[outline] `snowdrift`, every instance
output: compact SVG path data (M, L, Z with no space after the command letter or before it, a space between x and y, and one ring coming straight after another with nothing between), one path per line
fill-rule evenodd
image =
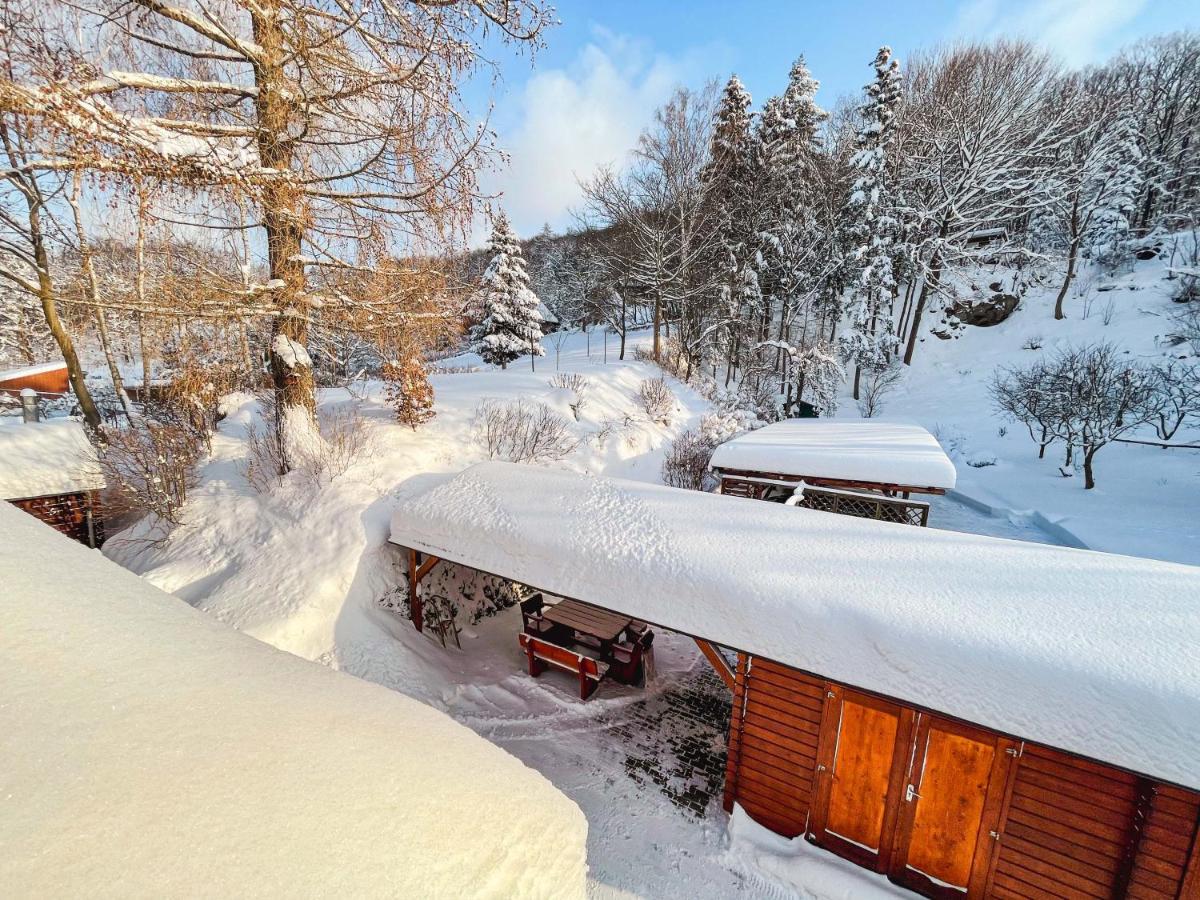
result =
M413 478L393 518L391 541L563 595L586 600L657 624L1019 736L1191 787L1200 789L1200 686L1194 654L1200 643L1200 568L886 523L615 479L496 462L477 465L450 479Z
M259 896L584 897L586 822L578 808L540 775L444 715L411 699L286 654L230 629L0 502L0 661L1 666L0 793L0 884L13 896Z

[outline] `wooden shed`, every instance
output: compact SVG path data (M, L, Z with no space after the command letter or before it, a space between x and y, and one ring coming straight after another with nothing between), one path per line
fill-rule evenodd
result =
M916 525L928 525L929 507L926 501L911 499L913 494L942 494L956 484L956 469L930 432L914 424L868 420L793 419L774 423L731 439L717 448L710 464L719 477L721 494L800 505L811 509Z
M80 423L72 419L52 419L26 423L16 421L0 424L0 498L20 508L77 541L91 547L99 547L104 541L104 521L100 497L104 482L95 453Z
M763 825L789 838L798 836L927 897L1200 898L1200 679L1194 657L1200 642L1200 569L1168 563L818 514L646 484L489 462L442 482L423 481L408 488L392 521L392 541L399 545L622 613L736 651L725 797Z
M18 396L23 389L31 389L43 396L47 395L57 397L68 393L70 388L67 365L63 362L52 362L19 368L0 371L0 393Z

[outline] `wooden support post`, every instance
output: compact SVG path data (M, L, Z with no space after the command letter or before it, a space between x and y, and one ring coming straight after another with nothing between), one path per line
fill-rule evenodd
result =
M419 581L417 561L417 552L410 548L408 552L408 584L410 613L414 626L419 632L423 630L423 612L421 599L419 595Z
M718 675L730 690L734 690L735 682L735 675L728 663L718 650L711 643L696 638L695 642Z
M740 757L742 724L747 674L747 656L738 652L738 658L729 731L724 790L722 805L727 813L732 813L734 803L737 798L737 787Z

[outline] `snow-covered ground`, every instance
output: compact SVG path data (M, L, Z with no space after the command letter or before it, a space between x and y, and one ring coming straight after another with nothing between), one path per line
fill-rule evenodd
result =
M244 476L247 429L258 417L252 398L234 398L213 442L213 453L184 512L185 522L163 546L113 540L104 552L206 612L276 646L393 688L442 709L538 769L581 806L588 818L592 890L596 896L794 896L784 885L801 877L812 896L862 896L889 886L830 857L738 827L726 834L723 813L698 816L679 809L661 792L635 779L624 767L618 723L642 694L607 685L585 705L551 675L535 682L524 674L512 611L467 628L461 649L445 649L378 605L403 579L399 556L386 540L398 486L414 475L457 471L487 456L472 436L472 413L484 398L542 400L567 418L581 446L558 466L580 471L658 482L664 449L680 431L697 423L710 406L697 392L672 381L679 407L670 427L650 422L635 402L639 384L659 373L644 363L617 360L613 340L605 362L599 338L570 335L562 347L557 367L588 378L588 402L575 422L568 391L549 386L557 355L551 346L533 373L526 358L502 372L485 368L471 355L444 362L448 372L433 376L439 416L416 432L395 424L379 385L321 392L322 409L356 405L365 419L368 447L344 473L319 490L292 483L258 494ZM1069 302L1067 322L1052 320L1052 286L1029 293L1011 320L989 329L969 328L956 341L927 336L904 383L886 402L885 416L915 421L937 433L958 467L958 494L933 500L931 526L1048 543L1080 542L1097 549L1200 564L1200 521L1194 513L1200 489L1200 452L1111 445L1098 456L1098 488L1084 492L1081 477L1062 478L1055 447L1042 462L1021 426L997 419L986 390L995 366L1032 361L1039 353L1021 348L1038 336L1048 351L1059 343L1108 339L1147 359L1162 355L1155 339L1171 329L1162 265L1153 261L1118 279L1083 320L1077 299ZM658 659L664 685L704 664L691 644L665 638ZM838 418L859 415L847 396Z
M958 491L996 508L1028 516L1037 511L1093 549L1200 565L1200 516L1195 515L1200 493L1200 451L1121 444L1108 445L1096 456L1097 488L1084 491L1082 474L1064 478L1059 469L1063 462L1061 444L1050 447L1044 460L1037 459L1037 447L1020 424L1001 420L994 411L987 386L998 366L1026 366L1057 347L1105 341L1127 350L1132 357L1148 363L1189 353L1187 344L1171 348L1163 338L1178 329L1171 319L1180 310L1168 296L1178 283L1166 279L1162 260L1137 262L1133 271L1108 278L1085 266L1078 283L1088 286L1088 299L1069 297L1064 321L1053 320L1053 301L1058 285L1052 280L1027 292L1018 310L1007 321L989 328L966 327L959 339L942 340L930 333L918 346L914 366L897 392L885 402L884 415L915 420L935 433L958 466ZM1200 422L1177 433L1174 443L1200 443ZM846 401L839 415L858 416L852 401ZM1150 428L1132 437L1156 439Z

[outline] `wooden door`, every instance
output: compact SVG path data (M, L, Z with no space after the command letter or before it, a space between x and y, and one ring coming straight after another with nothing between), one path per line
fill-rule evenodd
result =
M906 770L914 713L900 706L828 683L818 754L818 787L812 822L812 839L818 844L856 863L881 871L888 871L897 807L890 799L898 794Z
M910 766L897 800L899 809L889 875L896 882L932 897L982 896L995 849L1005 790L1017 749L1017 743L980 730L923 713L917 715Z

